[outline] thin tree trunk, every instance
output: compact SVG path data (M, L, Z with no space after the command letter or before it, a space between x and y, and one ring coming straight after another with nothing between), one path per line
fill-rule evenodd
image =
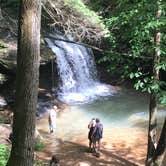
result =
M154 155L153 159L153 163L155 163L155 164L160 166L162 164L166 151L166 117L164 123L161 133L160 138L158 143L157 148Z
M150 96L149 116L149 123L148 140L148 146L147 153L146 166L148 166L153 165L153 164L152 160L156 149L157 143L157 135L156 137L157 129L157 98L155 93L153 91ZM155 49L154 58L153 71L154 83L158 83L159 79L159 69L155 68L159 65L160 61L160 48L161 34L157 28L155 35L155 43L156 47ZM161 15L161 10L158 8L157 13L157 21L158 23L158 19ZM156 4L159 7L160 1L162 0L158 0Z
M40 0L20 0L21 4L20 5L19 26L18 41L17 66L16 90L16 104L14 114L13 130L14 140L13 139L11 154L7 164L7 166L33 166L34 150L34 142L35 124L36 120L35 117L35 113L37 105L37 101L39 70L39 65L40 43L40 26L41 8L41 4Z
M147 157L146 166L150 166L150 165L152 161L152 159L154 155L155 149L155 147L157 143L156 137L157 129L157 97L156 99L155 95L151 94L150 99L150 105L149 112L150 110L149 121L149 125L148 138L148 142Z

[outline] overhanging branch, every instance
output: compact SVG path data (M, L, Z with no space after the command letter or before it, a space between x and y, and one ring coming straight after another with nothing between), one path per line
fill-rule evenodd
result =
M50 36L43 36L46 38L51 38L52 39L61 41L75 44L84 46L90 48L91 48L98 51L103 52L104 50L94 46L87 44L74 41L62 39Z

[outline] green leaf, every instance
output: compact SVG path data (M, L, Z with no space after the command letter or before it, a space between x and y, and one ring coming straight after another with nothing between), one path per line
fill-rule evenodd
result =
M129 74L130 79L134 78L134 73L130 73L130 76Z

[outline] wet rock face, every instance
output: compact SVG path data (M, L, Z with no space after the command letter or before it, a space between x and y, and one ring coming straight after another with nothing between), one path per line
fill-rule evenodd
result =
M58 110L58 112L61 111L65 110L68 106L69 108L69 106L56 98L55 99L53 95L52 97L51 91L44 89L39 89L38 100L37 111L36 116L41 118L42 117L43 117L48 114L48 112L54 105L57 106Z
M15 84L16 76L17 56L17 18L12 18L12 14L6 12L3 12L0 7L0 57L0 106L0 110L4 109L9 105L12 107L14 103L15 93ZM51 49L49 49L44 41L44 40L41 36L41 57L40 61L41 65L41 68L44 66L45 73L41 69L40 71L40 84L41 88L48 89L50 89L50 84L46 83L48 79L49 76L51 79L51 75L47 76L43 74L47 73L48 75L48 69L49 67L51 71L50 62L50 60L54 54L52 53ZM11 17L14 22L13 23L9 23L10 19L6 19L9 18L3 13L6 13L10 17ZM48 85L46 87L45 83L46 84ZM46 102L48 101L46 98Z
M11 9L4 9L3 11L1 7L0 9L0 64L5 64L5 67L9 70L13 71L15 73L17 61L17 36L18 26L17 28L18 23L17 12L13 11L15 13L12 13ZM51 49L48 48L46 43L44 41L43 34L41 34L41 58L40 60L41 64L46 64L51 61L50 60L51 58L55 56L51 50ZM45 28L42 29L43 33L45 32L43 31L49 31ZM0 67L0 74L1 72L1 65Z
M17 61L16 62L17 58L17 39L15 38L9 38L8 40L7 35L4 39L1 35L1 32L0 34L0 59L1 63L6 64L6 66L9 70L13 70L13 72L15 72ZM49 49L45 43L41 43L41 57L40 62L43 66L44 65L50 62L50 61L54 56L55 58L55 56L51 50L52 49Z
M15 16L13 15L12 15L5 10L6 9L2 10L1 11L2 7L0 10L0 23L1 21L0 30L0 56L1 64L6 64L6 66L4 66L10 70L14 70L16 65L16 61L17 43L17 20L15 18L11 18Z

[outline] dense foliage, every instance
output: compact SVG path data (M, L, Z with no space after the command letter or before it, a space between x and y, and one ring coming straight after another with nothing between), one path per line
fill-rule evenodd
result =
M120 75L125 79L132 79L135 83L135 88L140 89L144 91L148 91L149 93L154 92L157 94L162 104L166 104L166 93L164 89L165 82L161 80L157 82L152 75L153 63L153 59L155 52L156 45L155 40L155 34L158 29L161 33L161 41L160 45L161 53L161 58L160 63L156 68L160 70L160 72L166 71L166 21L165 16L166 2L162 1L160 5L158 5L156 0L138 0L134 1L130 0L114 0L110 1L106 0L97 0L93 1L91 0L90 3L93 8L102 14L103 18L103 21L110 31L109 36L106 41L107 45L106 54L98 61L101 63L105 62L107 66L108 71L116 73ZM161 18L157 18L156 13L159 7L160 9L161 7L162 13Z
M83 18L84 17L87 18L89 21L95 24L99 24L101 23L101 19L100 18L94 11L89 9L83 2L82 0L64 0L65 4L70 6L72 8L70 9L74 11L72 12L77 12L81 14Z

